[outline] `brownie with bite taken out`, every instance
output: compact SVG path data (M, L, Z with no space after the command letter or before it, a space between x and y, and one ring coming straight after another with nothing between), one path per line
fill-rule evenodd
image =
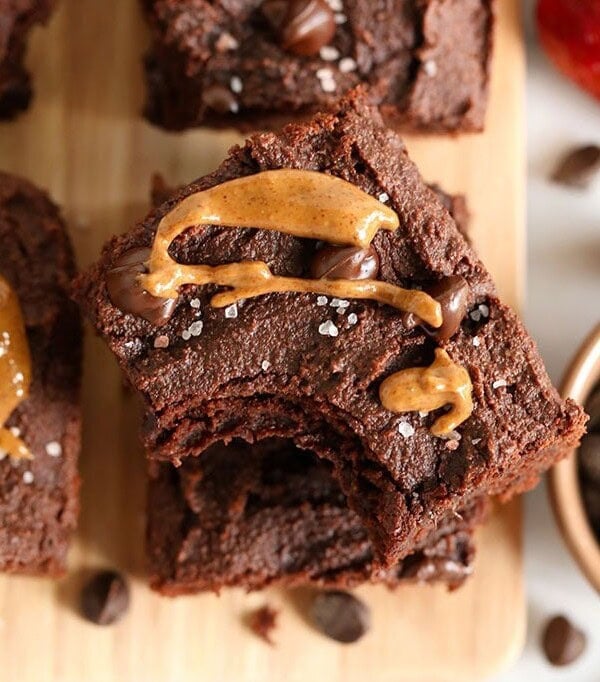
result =
M153 458L178 465L190 457L201 457L214 444L239 439L252 443L275 437L285 439L329 462L332 477L367 531L376 562L387 568L414 552L438 525L470 501L490 494L508 498L535 485L541 474L579 441L586 420L580 407L562 400L552 386L536 348L516 314L499 299L491 277L436 194L425 185L399 137L387 127L360 89L341 100L336 112L317 115L308 122L288 126L280 133L257 134L233 149L218 169L179 191L127 233L108 242L99 261L75 282L75 295L95 327L116 355L126 378L145 398L144 444Z

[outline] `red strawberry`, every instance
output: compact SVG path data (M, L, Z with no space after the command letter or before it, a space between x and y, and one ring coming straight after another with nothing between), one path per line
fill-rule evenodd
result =
M600 0L539 0L537 7L537 23L540 40L548 55L559 69L591 94L600 100Z

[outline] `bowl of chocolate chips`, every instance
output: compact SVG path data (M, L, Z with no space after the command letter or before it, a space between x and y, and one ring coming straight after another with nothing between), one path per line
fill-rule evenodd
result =
M550 475L550 493L555 514L562 533L574 557L593 586L600 594L600 323L586 339L570 365L563 382L562 393L564 397L570 397L583 405L590 418L587 427L587 432L578 448L568 457L555 466Z

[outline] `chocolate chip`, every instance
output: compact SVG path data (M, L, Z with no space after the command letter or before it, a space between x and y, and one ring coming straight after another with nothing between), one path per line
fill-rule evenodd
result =
M307 56L318 54L319 50L330 42L334 35L336 27L333 11L325 0L290 0L283 6L279 0L266 0L261 7L263 13L278 34L280 42L283 48L298 55Z
M586 646L586 637L584 633L577 628L564 616L559 615L552 618L547 624L543 634L543 647L547 658L553 665L560 666L569 665L579 658L584 651Z
M127 583L121 575L113 571L100 571L84 586L81 597L81 609L84 616L92 622L101 625L110 625L121 619L127 611L129 604L129 591Z
M365 249L357 247L324 246L316 252L309 270L310 277L314 279L346 279L351 280L376 279L379 269L379 258L372 246Z
M226 87L221 85L215 84L205 88L202 94L202 99L205 106L219 114L237 113L239 110L239 105L233 93Z
M469 286L465 279L460 276L448 276L426 290L427 293L441 304L443 321L441 326L435 330L425 327L426 331L439 340L448 340L458 331L467 311L469 291ZM407 330L411 330L424 323L418 316L412 313L405 313L402 317L402 323Z
M559 162L551 177L557 183L573 187L584 188L588 185L594 176L600 169L600 147L596 145L587 145L585 146L577 147L568 152Z
M443 279L439 282L428 289L427 293L439 302L442 308L443 322L441 326L435 330L434 335L441 340L448 340L457 332L465 315L467 310L469 291L469 286L465 279L460 276L451 276Z
M271 637L272 631L276 628L276 624L278 612L267 605L266 605L250 613L248 621L249 626L255 634L263 639L272 646L274 643Z
M578 452L580 470L583 477L600 487L600 433L590 433L583 437Z
M150 248L134 248L122 254L115 262L113 266L106 274L105 280L110 299L113 304L124 312L129 313L142 317L157 327L164 325L170 317L175 307L176 299L165 299L153 296L143 289L139 281L139 275L147 271L146 263L150 255Z
M350 643L359 640L370 628L371 617L369 608L361 601L352 595L342 591L329 591L320 593L315 599L312 605L311 613L314 624L325 635L339 642Z

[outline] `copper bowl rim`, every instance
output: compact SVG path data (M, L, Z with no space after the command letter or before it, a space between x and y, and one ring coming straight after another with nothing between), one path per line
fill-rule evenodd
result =
M567 457L560 462L551 470L549 480L549 493L556 520L565 541L584 574L595 589L600 593L600 544L593 531L586 514L582 499L577 467L577 450L572 450ZM598 324L582 344L567 370L562 383L561 394L564 398L568 397L583 405L589 397L594 387L600 384L600 324Z

